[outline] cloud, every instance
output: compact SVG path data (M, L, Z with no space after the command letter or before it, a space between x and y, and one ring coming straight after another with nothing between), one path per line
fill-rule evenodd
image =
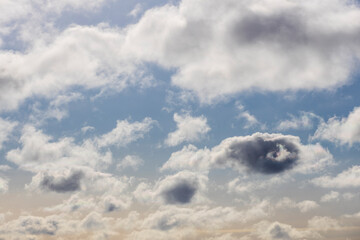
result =
M350 75L355 68L354 59L359 57L358 37L360 33L360 24L352 24L360 21L360 10L356 4L337 0L332 0L324 7L322 0L293 2L284 0L275 2L264 0L254 2L227 0L220 3L214 0L189 1L183 0L177 5L167 5L146 11L138 23L128 27L124 47L128 54L144 61L155 62L166 68L177 68L176 72L172 77L172 85L194 92L203 103L210 103L244 91L284 91L332 89L347 83Z
M311 239L317 239L320 237L319 234L312 232L308 230L302 231L298 230L290 225L278 222L273 222L263 221L259 223L258 222L255 226L254 224L255 230L250 236L255 237L262 240L280 240Z
M244 171L266 174L275 174L292 170L301 173L307 173L319 170L333 163L332 155L318 144L312 145L302 145L299 138L291 135L260 133L256 133L252 135L233 137L225 139L221 143L210 150L206 148L198 150L196 147L192 146L185 147L180 151L172 154L169 160L162 166L161 170L172 169L189 169L208 170L211 168L223 168L227 167L236 169L240 171Z
M323 216L324 217L318 216L313 216L308 222L308 227L316 229L322 231L327 231L337 229L341 228L339 223L338 220L329 217Z
M273 174L292 169L297 163L299 159L299 153L300 151L297 138L288 136L265 134L253 134L255 135L244 137L236 137L227 139L214 149L215 161L218 165L229 165L235 167L244 167L250 171L266 174Z
M339 194L340 196L339 192L331 191L331 192L322 196L320 200L322 202L328 202L335 201L339 201Z
M19 123L10 121L0 118L0 149L4 148L3 147L3 143L4 143L9 140L9 136L10 134L18 124Z
M65 137L55 140L50 136L45 134L40 130L38 130L33 126L28 125L24 126L20 140L22 147L9 151L6 156L7 160L11 161L19 166L23 169L30 171L37 171L42 169L57 168L76 166L85 166L97 169L104 169L113 161L111 151L107 148L111 146L123 147L143 137L152 127L155 121L146 117L143 121L130 123L128 120L118 121L116 127L109 132L102 135L91 138L84 138L81 143L76 143L74 138L70 137Z
M249 111L245 110L245 108L240 102L236 102L236 105L235 103L238 113L237 118L242 119L244 119L246 122L246 126L245 124L244 128L248 128L253 127L257 125L258 125L263 129L267 128L266 127L266 126L260 123L255 116L249 113Z
M95 168L103 168L109 165L112 160L112 154L108 151L102 152L90 141L86 139L80 144L75 143L75 139L71 137L66 137L59 139L56 141L50 136L45 134L40 130L35 129L33 126L25 125L22 131L22 135L19 142L22 146L16 149L9 151L6 156L7 160L16 164L21 168L29 171L38 172L39 170L54 169L73 166L89 166Z
M168 146L175 146L180 144L184 142L193 142L201 140L211 129L207 123L207 119L203 116L197 117L193 117L188 114L180 115L176 113L174 115L174 120L177 125L177 130L173 132L169 133L167 138L164 143Z
M318 204L314 201L307 200L299 202L295 202L295 201L289 198L285 197L286 198L282 198L276 205L276 207L282 209L291 208L295 208L299 209L302 213L308 212L319 207L319 204Z
M200 195L200 193L206 190L206 184L208 180L205 176L185 171L183 171L171 176L166 177L158 183L158 186L156 191L157 195L161 196L161 197L166 204L187 204L191 203L196 195Z
M123 36L119 30L110 28L107 26L103 25L101 26L72 26L59 33L57 32L53 33L51 38L43 43L41 41L41 35L34 39L40 39L41 44L35 44L24 52L4 51L0 52L0 91L1 95L0 100L1 106L0 110L14 110L28 98L36 96L51 100L58 95L70 91L76 87L81 90L99 90L103 92L109 90L117 92L121 91L127 87L135 85L140 86L145 86L151 81L151 77L145 75L144 69L140 65L136 64L123 56L121 48L123 40Z
M137 170L139 167L140 166L144 164L144 162L139 156L133 155L128 155L124 157L124 159L117 164L116 168L121 171L122 170L126 168L132 168L133 170Z
M293 129L297 130L302 129L309 129L313 127L314 121L315 119L318 120L322 121L322 118L321 118L315 114L310 112L306 112L302 111L301 113L300 111L300 116L297 117L293 115L290 115L290 119L288 120L284 120L278 123L278 126L275 128L278 130L286 130Z
M144 137L145 133L149 132L153 126L157 122L150 118L146 118L141 122L135 122L131 123L126 120L121 121L117 121L116 127L108 133L103 135L96 139L96 143L101 147L105 147L113 145L118 146L125 146L132 142L133 142Z
M333 177L327 176L323 176L313 179L311 182L316 185L321 187L328 188L345 188L360 187L360 166L354 166L338 174L337 176Z
M8 190L8 188L9 180L4 178L0 177L0 194L6 193Z
M31 182L25 186L26 190L34 192L50 191L60 193L64 193L81 192L84 196L103 195L104 199L106 195L120 197L129 186L129 178L125 177L116 177L109 173L105 173L93 170L94 169L87 167L75 166L73 167L59 167L56 169L50 169L43 170L33 176ZM103 201L107 202L102 198L102 205L106 205Z
M49 172L42 172L33 177L31 185L27 188L34 188L34 184L41 189L47 191L51 191L55 192L60 193L72 192L81 190L81 181L84 177L84 172L78 170L64 171L58 171L52 174L51 176Z
M143 11L143 7L141 3L137 3L135 6L128 15L133 17L135 18Z
M347 144L351 146L354 143L360 142L360 107L356 107L348 116L340 119L336 117L331 118L326 122L321 123L314 135L313 138L314 139L326 140L329 141L344 145Z

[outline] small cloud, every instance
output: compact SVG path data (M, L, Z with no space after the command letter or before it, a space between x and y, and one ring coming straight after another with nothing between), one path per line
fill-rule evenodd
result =
M143 11L143 7L141 3L137 3L135 6L128 15L135 18Z
M133 155L127 155L122 161L117 164L117 169L121 171L127 168L132 168L133 170L137 170L139 167L140 166L144 164L144 162L139 156Z
M184 142L193 142L200 141L211 129L207 123L207 119L203 116L197 117L193 117L187 114L180 115L176 113L174 115L174 120L177 125L177 129L173 132L169 133L167 139L166 137L165 144L168 146L176 146Z

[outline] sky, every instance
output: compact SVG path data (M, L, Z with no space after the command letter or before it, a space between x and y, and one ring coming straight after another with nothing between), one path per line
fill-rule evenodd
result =
M55 239L126 240L311 240L315 239L356 240L360 235L360 72L360 4L354 0L129 0L0 0L0 240L51 240Z

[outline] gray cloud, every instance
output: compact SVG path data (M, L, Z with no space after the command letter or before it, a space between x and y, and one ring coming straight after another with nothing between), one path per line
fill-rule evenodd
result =
M163 192L163 196L167 204L186 204L190 202L195 194L196 194L197 189L198 188L189 182L184 181L178 183L171 188Z
M218 158L218 163L227 162L232 165L245 166L248 170L265 174L273 174L283 172L294 167L299 159L299 148L293 141L293 139L285 136L271 136L258 134L251 137L240 140L235 139L228 144L224 155L220 158Z
M53 176L48 175L44 175L43 178L40 183L40 187L45 190L52 191L60 193L70 192L77 191L81 189L81 180L84 176L84 173L81 171L74 171L68 176L64 176L57 178Z

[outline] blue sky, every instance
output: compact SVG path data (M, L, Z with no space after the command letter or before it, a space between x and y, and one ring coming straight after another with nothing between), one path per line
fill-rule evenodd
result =
M66 1L23 0L9 1L0 1L0 152L0 239L243 239L357 239L360 233L360 190L359 144L360 140L360 88L358 68L360 55L360 8L356 2L338 0L320 1L261 0L257 1L214 0L148 1L116 0Z

